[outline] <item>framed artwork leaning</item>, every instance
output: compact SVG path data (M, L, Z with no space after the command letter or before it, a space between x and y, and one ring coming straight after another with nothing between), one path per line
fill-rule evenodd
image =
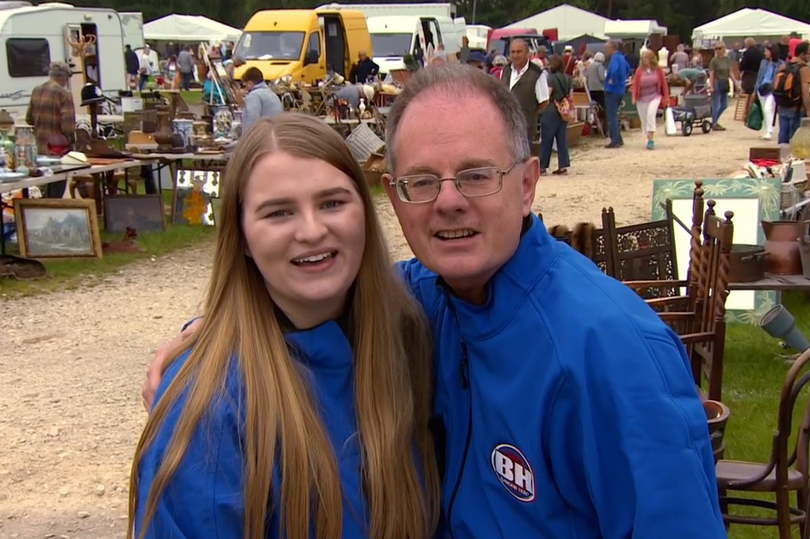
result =
M726 211L734 211L734 244L764 245L765 237L760 221L775 221L780 219L781 201L781 178L723 178L719 179L701 179L705 200L716 200L716 213L721 216ZM661 205L671 199L673 214L685 223L692 224L692 201L695 179L657 179L653 181L652 220L664 219L664 210ZM730 292L726 301L726 318L728 322L756 325L760 319L777 301L777 292L736 290ZM674 226L674 235L678 275L686 276L689 263L690 234L679 226Z
M172 212L172 224L214 226L213 209L211 199L217 197L219 192L219 184L221 172L217 170L204 170L178 169L174 182Z
M104 224L106 232L121 233L126 232L127 228L131 228L138 232L148 232L165 231L166 225L166 220L162 196L158 194L150 194L146 195L112 195L104 197L103 201L104 209Z
M90 199L15 199L14 204L15 221L21 257L36 259L94 258L103 258L95 201Z

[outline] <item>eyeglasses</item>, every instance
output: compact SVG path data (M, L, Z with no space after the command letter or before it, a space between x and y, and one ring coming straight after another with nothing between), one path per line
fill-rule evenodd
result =
M441 188L441 182L452 181L460 193L467 198L476 198L494 195L502 189L503 177L511 172L514 167L521 162L515 161L506 169L501 169L497 167L482 167L460 171L452 178L441 178L432 174L423 174L404 176L393 180L388 184L396 188L397 194L400 200L407 203L416 204L431 202L437 198Z

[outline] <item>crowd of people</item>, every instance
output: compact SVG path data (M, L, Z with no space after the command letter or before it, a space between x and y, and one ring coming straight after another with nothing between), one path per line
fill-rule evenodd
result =
M794 35L785 37L778 44L758 43L752 38L745 39L743 49L738 42L730 50L722 40L714 44L712 57L705 67L702 51L681 44L669 57L661 58L657 52L643 47L638 54L614 41L606 42L604 53L585 50L578 59L569 45L562 55L550 55L542 45L534 51L524 39L512 40L508 59L495 49L486 56L478 52L468 53L464 62L506 83L520 102L528 125L527 135L532 142L539 135L541 174L546 173L553 148L558 152L558 168L552 174L565 174L570 163L565 134L566 117L559 113L558 104L568 96L572 87L585 88L597 116L605 122L608 139L607 149L616 149L624 145L619 119L622 103L629 91L649 151L655 148L655 134L659 116L670 103L670 85L676 82L684 87L685 94L704 95L711 108L711 130L726 131L720 120L728 107L730 95L737 91L757 102L763 112L762 139L771 140L778 120L780 144L787 144L799 126L801 117L810 115L810 71L807 67L810 56L808 43ZM433 57L432 65L446 63L446 56Z

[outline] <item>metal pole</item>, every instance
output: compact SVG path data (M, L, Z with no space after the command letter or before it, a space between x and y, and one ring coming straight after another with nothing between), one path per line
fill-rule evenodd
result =
M472 24L475 24L476 16L477 0L473 0L472 20Z

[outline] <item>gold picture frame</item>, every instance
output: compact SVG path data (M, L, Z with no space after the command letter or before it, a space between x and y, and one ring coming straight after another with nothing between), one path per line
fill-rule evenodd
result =
M39 260L68 259L99 259L103 257L95 200L75 199L16 199L13 201L16 229L21 257Z

